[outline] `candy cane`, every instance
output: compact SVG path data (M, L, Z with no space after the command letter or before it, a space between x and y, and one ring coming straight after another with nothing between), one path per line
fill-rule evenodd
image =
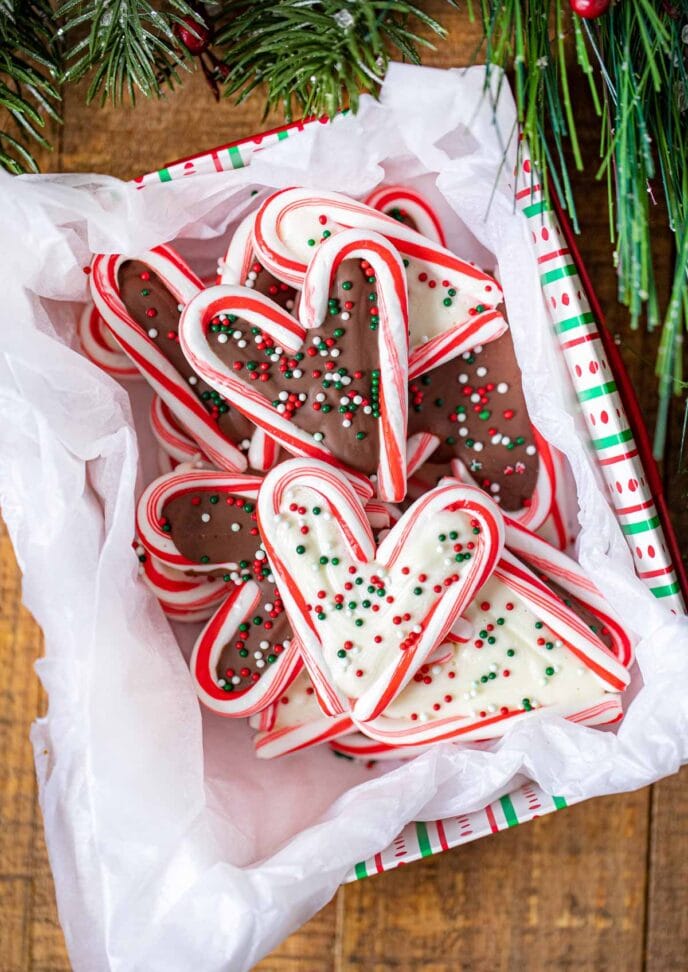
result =
M175 419L169 408L158 395L154 395L151 401L150 412L150 426L157 441L166 454L178 463L188 461L193 462L203 457L198 445L181 427Z
M628 668L633 664L635 637L623 624L605 599L577 562L512 518L505 516L505 534L507 547L522 560L569 593L599 619L611 639L613 652L621 664Z
M353 230L341 232L320 246L305 275L299 313L302 324L307 330L322 325L327 315L329 293L337 270L346 259L362 259L368 262L375 274L379 323L378 338L380 381L380 458L378 468L378 494L381 499L393 502L403 499L406 489L406 465L405 448L407 417L408 313L405 271L401 260L385 238L373 232L363 234Z
M480 342L485 343L503 333L507 325L497 308L502 299L501 290L495 280L481 270L395 219L337 193L313 193L309 190L294 188L277 192L262 204L255 218L253 242L260 261L279 279L301 288L315 245L333 233L352 228L380 233L408 260L409 321L411 332L410 372L416 374L416 360L431 361L435 365Z
M279 654L271 654L276 648L255 651L252 657L240 658L236 664L242 666L239 675L234 672L221 675L217 671L223 649L235 636L241 624L252 617L264 596L258 585L250 581L234 590L215 613L199 636L194 646L190 663L190 669L198 696L205 706L224 716L237 717L250 716L274 704L302 668L297 639L286 639L278 645Z
M166 503L178 496L198 491L215 491L225 494L235 494L252 499L256 497L263 481L260 477L238 474L223 473L210 470L185 470L157 478L146 488L137 505L136 516L136 530L142 544L157 559L168 566L200 572L210 572L219 568L233 569L237 566L234 561L200 564L190 560L180 552L169 531L164 530L163 511Z
M89 302L84 307L79 317L78 328L78 334L81 347L85 355L102 369L114 377L128 380L139 379L141 376L137 368L132 365L129 359L120 349L110 334L94 304Z
M141 553L142 559L140 571L142 578L158 599L166 614L178 620L191 621L206 620L217 607L218 603L227 596L227 585L223 580L206 576L191 577L157 560L153 555Z
M421 193L416 190L406 186L396 185L379 186L364 200L366 205L402 222L406 215L413 223L416 230L429 240L446 248L446 242L441 220Z
M99 313L125 353L167 405L180 423L198 443L202 450L215 465L233 471L240 471L246 468L246 460L233 442L220 432L216 421L206 410L191 388L145 330L132 317L121 299L118 281L119 270L127 260L126 256L101 254L94 258L90 280L93 300ZM171 247L159 246L137 258L158 275L180 304L185 304L202 290L202 283Z
M324 715L315 701L314 690L306 673L302 672L282 694L282 698L252 721L260 730L254 738L254 747L259 758L274 758L316 746L353 731L351 719L346 713L333 718Z
M474 593L495 568L503 542L502 521L497 507L477 489L457 484L439 487L424 496L394 525L377 550L362 505L341 473L320 463L290 459L268 474L258 499L258 521L268 555L318 697L328 716L347 712L350 697L357 720L376 717L403 688L418 667L451 628ZM373 590L375 601L355 593L361 585L365 591Z

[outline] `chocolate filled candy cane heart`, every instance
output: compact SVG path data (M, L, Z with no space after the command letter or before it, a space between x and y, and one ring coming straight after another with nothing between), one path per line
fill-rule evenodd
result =
M407 511L376 547L363 506L348 482L339 472L320 462L289 460L267 475L259 496L258 516L265 547L319 700L326 714L336 715L350 708L359 721L376 717L401 690L449 630L496 565L503 545L503 520L497 508L479 489L455 483L430 491Z
M400 695L388 705L383 715L359 726L364 733L389 746L412 746L450 740L463 741L488 739L503 735L511 725L544 708L576 722L592 726L617 721L622 715L620 694L629 682L628 671L620 657L625 651L626 633L615 629L612 652L573 608L567 605L507 550L494 571L462 616L473 626L471 638L447 640L448 656L431 665L423 666ZM590 616L595 616L596 601L589 605Z
M295 188L279 191L263 203L255 217L254 243L258 259L277 278L298 288L302 287L307 268L314 254L326 240L347 228L376 232L386 237L404 259L408 281L410 346L409 366L412 371L429 368L479 343L485 343L503 333L507 326L499 308L502 298L501 289L494 279L481 270L399 220L340 194Z
M267 297L242 287L215 287L201 293L184 309L180 329L182 348L194 368L222 395L289 452L332 463L347 472L361 494L395 502L405 495L407 336L406 282L403 265L394 248L378 234L347 230L323 244L314 255L304 279L298 321Z
M409 436L427 435L435 445L424 468L415 473L409 487L409 495L414 496L436 483L442 475L450 472L463 481L474 483L491 494L500 507L532 529L538 529L551 515L556 521L560 544L566 547L567 539L556 504L557 476L563 475L562 464L555 451L531 424L523 393L520 369L516 360L511 335L507 332L493 341L465 352L459 357L409 381Z
M251 436L251 425L240 413L230 408L217 392L204 383L186 359L179 345L178 334L179 320L182 306L203 289L203 284L171 247L159 246L133 260L121 255L97 255L92 263L91 288L94 303L105 324L121 348L168 407L176 419L196 442L211 462L221 468L239 472L246 468L246 459L236 444Z
M212 576L213 586L222 581L225 591L222 602L198 638L191 658L191 671L199 697L210 708L225 715L243 716L258 710L273 700L300 667L297 646L265 553L257 525L255 502L261 481L258 477L209 471L190 470L158 478L144 492L137 506L137 531L143 546L156 563L191 575L192 581L198 574Z

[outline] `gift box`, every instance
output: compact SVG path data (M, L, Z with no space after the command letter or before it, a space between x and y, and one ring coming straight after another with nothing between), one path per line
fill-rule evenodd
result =
M297 124L166 166L126 187L114 180L73 177L18 180L2 241L22 288L8 302L16 325L4 336L8 367L3 377L7 460L2 463L3 507L25 577L25 599L46 632L46 658L38 668L50 694L50 711L33 732L47 840L63 922L74 968L248 968L331 896L339 883L405 864L601 793L634 788L675 770L685 757L685 630L678 554L638 411L562 215L548 203L525 151L509 155L492 133L513 128L513 108L505 89L494 104L482 97L483 71L444 72L393 67L379 106L366 101L360 116ZM132 387L129 395L77 355L74 320L85 289L82 270L94 252L137 252L170 239L206 277L225 240L262 188L298 184L363 194L382 181L408 182L438 194L457 227L455 247L471 246L473 259L496 255L532 417L539 430L567 455L578 489L578 556L596 583L640 637L627 717L614 732L595 732L550 717L516 730L494 749L442 747L390 772L345 764L324 753L254 770L247 735L216 718L200 717L182 657L154 601L137 580L130 546L134 487L152 478L151 440L143 426L145 391ZM47 260L30 267L21 246L10 253L11 227L29 219L37 227ZM138 471L134 427L138 430L143 472ZM51 513L36 528L36 506ZM548 385L562 392L553 403Z

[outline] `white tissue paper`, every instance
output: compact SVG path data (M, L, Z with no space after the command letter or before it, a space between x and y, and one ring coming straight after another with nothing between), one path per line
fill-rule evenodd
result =
M350 866L387 846L407 822L465 813L484 806L524 776L571 800L638 788L676 770L688 755L688 632L685 620L671 615L634 576L628 549L607 503L562 382L551 380L555 352L525 220L516 214L505 174L513 169L515 113L508 87L502 84L496 116L483 94L484 70L440 71L392 65L379 103L365 97L359 112L259 151L248 168L147 186L144 192L110 177L90 175L1 177L0 238L3 286L0 375L0 500L24 576L24 600L45 632L45 656L36 667L49 695L49 714L34 725L32 736L49 854L69 953L76 972L180 972L248 969L331 898ZM567 457L576 480L580 509L579 557L591 577L639 637L633 700L622 723L612 731L591 730L542 712L490 746L438 746L408 764L381 764L370 770L316 750L270 762L254 758L246 724L201 711L177 640L153 596L139 580L132 539L136 495L153 474L151 439L142 422L148 391L139 387L134 396L78 353L75 325L88 289L85 267L95 252L138 253L161 242L174 242L201 274L212 272L232 229L252 204L251 190L300 184L362 196L385 178L422 186L451 221L450 245L488 268L498 267L532 420Z

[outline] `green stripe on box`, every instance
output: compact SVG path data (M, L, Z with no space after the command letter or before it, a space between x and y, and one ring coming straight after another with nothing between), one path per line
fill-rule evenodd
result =
M632 432L629 428L622 431L602 438L592 440L592 444L596 450L603 450L628 441L632 438Z
M545 199L527 206L523 210L524 215L529 218L547 211L548 207Z
M617 390L616 384L613 380L606 383L577 393L578 399L581 403L595 398L609 394Z
M161 182L172 181L172 176L167 168L164 168L158 171L158 175Z
M285 130L283 131L279 131L277 134L278 141L280 141L288 138L290 133L288 133L290 132Z
M575 275L577 271L576 265L572 263L549 271L541 275L541 284L544 285L554 282L565 277Z
M500 798L500 802L508 827L518 826L519 822L517 814L513 804L509 796L506 795Z
M647 532L656 528L661 523L658 515L653 517L639 522L633 523L621 524L622 532L626 535L631 535L639 533Z
M676 594L680 592L680 586L677 580L670 584L650 589L652 594L657 598L660 598Z
M594 314L590 311L583 313L559 322L555 326L556 333L560 334L583 325L595 323Z
M420 851L422 857L431 856L433 853L426 825L422 822L416 822L415 824L417 837Z
M244 162L242 158L240 150L237 146L230 146L228 150L231 164L233 169L244 168Z
M356 878L360 880L368 876L367 870L365 862L360 862L356 864L354 869Z
M564 797L558 796L553 796L552 799L556 810L562 809L567 807L567 803Z

